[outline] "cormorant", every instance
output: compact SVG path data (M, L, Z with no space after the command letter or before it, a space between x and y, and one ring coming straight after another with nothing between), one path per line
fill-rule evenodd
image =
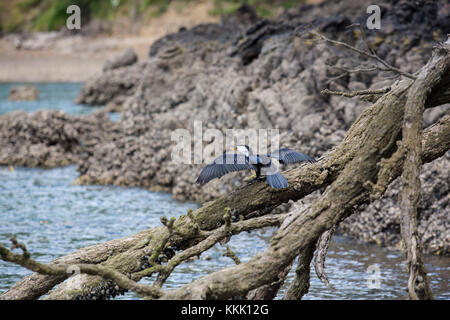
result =
M219 178L230 172L245 170L254 170L256 174L256 179L265 176L267 182L272 188L279 189L288 187L288 181L278 170L271 158L276 159L282 164L286 164L305 161L312 162L317 162L314 158L304 154L288 148L283 148L274 153L265 155L253 155L251 149L246 145L239 145L234 149L240 153L232 154L224 154L216 158L212 163L207 165L201 172L196 182L200 184L204 184L215 178Z

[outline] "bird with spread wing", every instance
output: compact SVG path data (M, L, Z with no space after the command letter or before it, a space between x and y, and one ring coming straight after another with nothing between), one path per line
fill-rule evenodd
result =
M253 154L250 148L246 145L239 145L234 149L240 153L232 154L224 154L216 158L212 163L207 165L201 172L196 183L204 184L216 178L219 178L231 172L246 170L254 170L256 174L256 179L266 176L266 181L272 188L279 189L288 187L288 181L278 170L272 159L276 159L280 164L287 164L299 162L316 162L315 159L307 155L288 148L283 148L273 153L265 155Z

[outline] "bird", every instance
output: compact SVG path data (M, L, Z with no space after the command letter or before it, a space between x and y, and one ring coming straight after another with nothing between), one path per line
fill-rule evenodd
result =
M265 177L268 184L275 189L280 189L288 187L288 181L278 170L272 159L276 159L280 164L287 164L299 162L308 162L312 163L317 161L312 157L288 148L283 148L273 153L267 154L258 154L254 155L248 145L239 145L233 150L239 153L229 154L225 153L216 158L201 171L196 182L202 185L216 178L219 178L231 172L246 170L255 170L256 176L252 181Z

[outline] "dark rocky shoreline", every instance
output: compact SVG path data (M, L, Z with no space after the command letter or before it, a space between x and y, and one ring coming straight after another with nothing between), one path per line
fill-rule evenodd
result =
M94 148L103 142L108 134L112 132L115 125L109 120L108 113L102 110L97 110L87 116L78 116L68 115L61 111L51 110L42 110L32 113L28 113L24 111L14 111L0 117L0 143L1 147L0 158L0 165L14 165L32 167L58 167L78 163L92 152Z
M193 131L193 120L202 121L205 128L279 128L281 144L318 157L324 156L343 139L348 128L368 103L357 99L321 95L320 91L325 88L344 91L386 87L395 81L392 73L375 71L360 73L342 71L357 68L368 61L350 52L318 42L303 31L310 27L328 36L364 48L365 44L358 28L347 28L351 24L364 22L369 1L349 1L336 3L330 1L317 5L304 5L287 11L274 21L257 18L250 8L244 7L218 24L205 24L163 37L150 47L148 61L132 62L116 68L107 68L84 85L77 102L95 105L120 105L123 111L119 122L113 125L101 111L87 117L74 117L58 112L42 111L30 115L16 112L0 117L0 164L13 164L29 166L56 166L77 162L80 174L77 183L135 186L168 191L177 199L203 202L227 193L242 181L243 174L229 176L201 187L194 184L202 165L176 165L171 160L171 133L179 127ZM404 71L413 73L427 61L434 45L450 32L448 12L445 1L429 2L383 1L381 5L383 28L375 31L366 30L368 41L380 57ZM450 180L448 166L450 158L448 154L424 167L422 176L423 186L419 230L425 252L443 255L450 255L449 219L448 215ZM399 246L399 211L396 201L400 183L396 181L383 198L341 223L339 233L366 241L392 247ZM425 112L425 126L433 123L448 111L448 105ZM297 205L286 204L282 208L295 210ZM313 195L303 202L315 200Z

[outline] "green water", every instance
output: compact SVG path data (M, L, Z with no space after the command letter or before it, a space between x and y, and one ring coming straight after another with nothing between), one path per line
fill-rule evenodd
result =
M9 237L15 235L20 241L25 243L34 258L41 262L47 262L86 246L131 235L145 229L160 225L160 216L178 217L190 208L195 209L199 205L195 203L181 203L173 200L170 194L158 193L138 188L128 188L109 186L74 186L70 184L77 178L76 166L52 169L41 169L15 168L14 172L5 167L0 167L0 243L9 246ZM399 299L408 297L405 290L407 281L402 255L376 246L363 244L335 235L326 260L326 270L332 286L326 287L320 282L312 270L310 291L303 299ZM80 84L36 84L41 92L39 102L5 102L4 98L10 84L0 84L0 114L19 109L31 112L43 108L59 109L72 114L86 114L92 111L92 107L74 105L73 101L79 89ZM194 279L234 264L231 259L222 256L225 248L217 245L201 255L199 260L178 266L163 288L175 288L190 282ZM247 261L258 252L268 247L268 240L275 229L270 228L234 236L228 244L243 262ZM450 258L438 257L425 257L433 291L437 299L450 299L448 280L450 273ZM0 292L5 291L30 272L13 264L0 261ZM371 288L369 280L372 275L367 271L370 265L379 267L379 288ZM132 292L115 299L137 299ZM287 282L292 281L294 274L292 270ZM277 297L282 298L284 286ZM150 283L145 278L142 283Z

